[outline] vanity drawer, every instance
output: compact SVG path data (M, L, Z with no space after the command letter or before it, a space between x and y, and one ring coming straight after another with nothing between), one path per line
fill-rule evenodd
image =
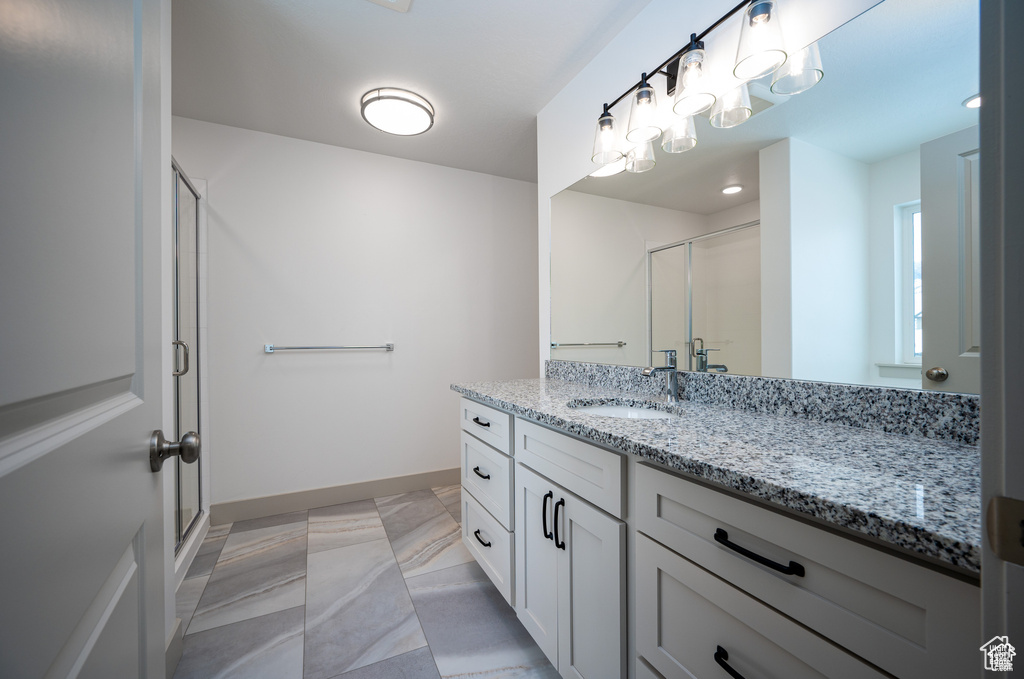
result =
M727 677L728 673L716 658L719 649L726 651L722 661L746 678L799 679L881 679L886 676L860 660L778 613L685 559L641 535L636 541L637 652L667 679Z
M512 458L505 456L467 433L461 432L461 446L462 486L470 492L478 502L508 530L513 529L511 508L513 489L513 463Z
M510 414L462 397L460 405L461 428L507 455L511 454L510 436L512 419Z
M977 673L977 639L980 634L980 589L973 585L724 493L642 464L637 466L636 483L637 529L695 563L890 673L904 677L971 676ZM742 554L715 538L716 534L731 543L787 568L793 561L803 568L803 575L783 573Z
M513 589L514 577L513 567L514 559L513 547L514 543L513 534L506 530L463 488L462 493L462 541L508 603L514 605Z
M625 462L621 454L608 451L516 417L515 448L516 459L559 485L616 517L621 518L623 514L623 469Z

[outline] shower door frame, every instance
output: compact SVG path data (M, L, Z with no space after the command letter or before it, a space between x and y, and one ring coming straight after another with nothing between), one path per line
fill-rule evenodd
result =
M653 361L653 266L652 257L654 253L684 246L687 246L686 293L687 314L686 321L686 345L688 349L686 353L686 368L677 363L677 370L693 371L693 357L690 349L693 337L692 278L692 244L701 241L760 226L761 222L757 219L749 222L667 244L648 249L646 258L647 280L647 354L649 359Z
M189 369L195 370L197 410L196 415L196 427L202 442L200 458L196 461L198 494L196 512L188 526L181 526L180 512L182 497L180 472L182 463L180 458L175 458L174 512L174 553L177 571L183 576L185 570L177 568L181 562L191 562L196 546L208 527L209 506L208 477L208 438L207 434L208 404L206 385L203 376L205 369L205 267L204 257L206 236L204 191L200 191L172 155L173 204L174 208L172 235L173 239L174 267L172 282L173 312L171 327L173 341L180 338L179 325L181 297L180 273L181 259L181 229L179 207L180 178L196 201L195 224L188 227L195 229L196 248L195 259L196 345L191 353ZM176 429L181 429L181 405L177 385L175 381L172 385L174 425ZM171 365L177 368L177 347ZM176 431L178 441L185 431Z

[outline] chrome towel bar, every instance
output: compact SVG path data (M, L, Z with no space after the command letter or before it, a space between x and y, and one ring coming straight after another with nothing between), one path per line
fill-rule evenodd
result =
M280 351L295 351L299 350L303 351L312 350L365 350L382 349L389 352L394 351L395 345L391 343L380 345L364 345L342 346L276 346L273 344L264 344L264 353L274 353Z
M626 341L617 341L619 342L597 343L561 343L551 342L551 348L573 347L594 346L611 346L622 347L626 346Z

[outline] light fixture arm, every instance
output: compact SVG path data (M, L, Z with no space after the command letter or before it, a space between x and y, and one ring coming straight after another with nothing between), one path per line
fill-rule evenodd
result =
M712 31L752 2L754 0L743 0L699 34L691 34L691 41L663 62L656 68L646 72L644 76L659 74L665 75L669 80L669 88L667 94L671 96L675 89L675 82L678 76L679 61L683 54L690 50L693 44L701 41ZM610 103L606 105L606 109L611 108L636 91L646 83L646 76Z

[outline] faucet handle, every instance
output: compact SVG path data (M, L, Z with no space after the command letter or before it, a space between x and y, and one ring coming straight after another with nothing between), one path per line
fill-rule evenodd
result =
M677 349L663 349L661 350L653 350L656 352L660 352L665 353L666 361L666 367L674 368L677 367Z

